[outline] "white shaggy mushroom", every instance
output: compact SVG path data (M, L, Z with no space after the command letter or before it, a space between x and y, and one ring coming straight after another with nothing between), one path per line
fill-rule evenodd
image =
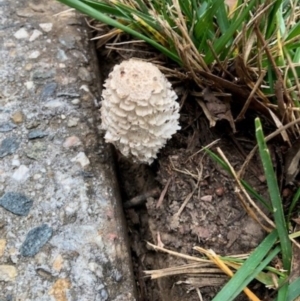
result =
M102 96L103 98L101 110L102 123L101 128L106 131L105 138L106 142L114 144L117 149L126 157L131 157L136 162L146 163L151 164L156 157L159 151L180 127L178 123L179 117L179 105L176 101L177 97L176 93L172 90L171 85L160 71L154 64L134 59L130 59L121 63L120 65L116 65L105 82Z

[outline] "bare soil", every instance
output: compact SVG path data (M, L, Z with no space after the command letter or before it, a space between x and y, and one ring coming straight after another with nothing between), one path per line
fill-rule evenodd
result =
M250 116L244 121L236 125L237 133L233 136L229 121L220 121L215 128L210 128L207 120L199 106L193 98L179 99L182 105L180 125L182 129L170 140L165 148L161 150L157 160L150 166L133 164L117 153L119 181L124 202L128 206L128 201L138 196L145 201L130 208L124 208L127 220L137 287L140 301L171 301L199 300L199 290L204 301L211 300L229 278L219 273L199 277L188 274L161 278L157 280L152 280L145 276L144 271L180 266L189 262L185 260L162 252L157 252L147 245L147 241L173 251L188 255L201 256L192 248L196 246L214 250L217 254L224 255L241 254L250 252L261 242L265 235L264 231L253 219L248 216L235 192L235 184L231 176L200 149L218 139L212 150L220 147L234 168L239 169L255 143L253 123L254 118ZM259 158L254 158L247 169L245 180L261 194L267 198L267 191ZM132 56L145 58L145 52L131 51L112 52L108 57L106 50L100 52L100 61L105 62L102 68L105 78L113 65ZM267 300L268 293L257 282L254 286L255 291ZM159 195L167 185L167 192L158 206ZM180 90L185 88L185 83L174 86ZM248 300L242 293L236 300ZM276 159L274 154L274 165Z

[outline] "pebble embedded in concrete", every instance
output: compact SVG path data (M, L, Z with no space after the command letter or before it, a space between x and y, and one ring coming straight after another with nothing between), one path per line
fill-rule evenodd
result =
M26 154L28 158L36 160L38 160L42 159L44 155L47 150L47 144L43 142L37 141L32 145L28 147L25 151Z
M24 195L16 192L6 192L0 199L0 206L14 214L22 216L27 216L32 206L33 202L31 199Z
M23 182L28 178L29 174L29 169L28 167L24 165L20 165L15 171L12 176L13 179L19 182Z
M40 36L42 35L42 32L38 30L34 29L29 39L30 43L31 42L35 40Z
M20 29L14 33L14 37L17 39L26 39L30 36L29 35L26 29L24 28L22 28Z
M29 60L30 59L34 59L38 58L41 54L41 52L37 50L33 51L28 55Z
M28 257L36 255L39 251L48 241L51 237L53 232L52 228L45 224L44 224L29 231L24 242L21 247L20 250L21 255L25 257Z
M81 80L85 81L90 82L92 81L92 77L90 72L86 69L88 68L82 67L80 67L78 71L78 75Z
M17 277L17 270L14 266L10 265L0 265L0 281L7 282L11 282L15 281L16 275Z
M19 146L19 142L18 142L16 137L8 137L4 139L3 139L0 145L0 158L2 158L8 155L10 155L14 153L18 148Z
M57 88L57 83L53 82L46 84L43 88L42 92L41 93L41 99L42 101L47 100L47 98L54 96L54 94Z
M63 144L63 147L68 148L76 147L77 146L81 145L81 143L80 139L76 136L71 136L67 138L66 139Z
M33 139L42 138L48 136L48 133L45 132L41 130L31 130L28 134L28 139L32 140Z
M4 239L0 239L0 256L1 258L4 254L6 246L6 240Z
M68 127L75 127L77 126L80 119L75 117L70 117L67 124Z
M83 168L89 165L90 163L89 159L87 157L84 152L80 152L77 156L70 160L73 162L76 162L80 164Z
M71 103L75 105L78 105L80 103L80 99L76 98L72 100Z
M56 301L66 301L68 300L67 295L66 296L68 290L71 286L71 283L69 279L65 278L63 278L56 280L56 281L52 287L49 291L49 294L53 296Z
M12 121L17 124L22 123L24 119L24 116L22 112L20 111L18 111L14 113L13 114L11 117Z
M51 31L53 27L53 24L51 23L40 23L39 25L41 29L45 32L47 32L47 33Z
M7 132L11 131L17 127L14 123L7 121L9 122L6 122L0 123L0 132Z

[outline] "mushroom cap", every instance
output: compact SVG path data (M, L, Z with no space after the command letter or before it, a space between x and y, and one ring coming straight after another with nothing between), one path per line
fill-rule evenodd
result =
M103 100L101 109L102 125L102 129L106 131L105 137L105 141L113 144L124 156L133 158L136 161L150 164L156 157L158 152L166 143L176 131L180 129L178 122L179 118L179 105L176 101L177 95L172 89L171 85L160 71L154 64L135 59L130 59L115 66L105 82L102 96Z

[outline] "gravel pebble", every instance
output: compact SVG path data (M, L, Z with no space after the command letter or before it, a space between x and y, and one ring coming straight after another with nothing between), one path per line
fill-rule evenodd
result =
M6 192L0 199L0 206L14 214L22 216L24 216L28 215L33 203L33 201L25 196L25 195L15 192Z
M29 37L29 35L27 31L25 30L27 29L22 28L20 29L16 32L15 31L14 37L17 39L25 39Z
M15 128L17 127L14 123L10 122L6 122L4 123L0 123L0 132L7 132L11 131Z
M35 50L31 52L28 56L29 59L34 59L38 58L41 54L41 52L37 50Z
M23 122L24 118L24 116L22 112L20 111L18 111L14 113L13 114L11 117L11 118L13 121L13 122L18 124Z
M28 135L28 139L33 139L42 138L48 135L49 134L45 132L40 130L33 130L29 132Z
M77 156L70 160L73 162L76 162L80 164L83 168L89 165L90 163L89 159L87 157L84 152L80 152Z
M51 23L43 23L39 24L40 28L45 32L50 32L52 30L53 24Z
M77 126L80 119L79 118L71 117L70 117L67 124L68 127L73 127Z
M12 176L13 179L17 181L21 182L25 181L28 177L29 173L29 169L28 167L24 165L20 165L18 169L16 169Z
M0 146L0 158L2 158L6 156L14 153L18 148L19 147L19 143L15 137L9 137L4 139L3 139Z
M11 265L0 265L0 281L8 282L12 282L16 280L15 279L17 275L17 271L15 267Z
M42 35L42 32L38 30L34 29L33 32L30 37L29 40L31 42L35 40L41 35Z
M41 226L34 228L28 232L28 233L25 240L20 249L20 252L22 256L26 257L30 257L36 255L43 246L48 242L51 237L53 232L52 228L45 224L41 225Z
M86 69L88 68L82 67L80 67L78 71L78 75L81 80L85 81L90 82L92 81L92 77L90 72Z
M28 157L35 160L38 160L43 157L44 153L47 149L47 145L48 144L37 141L39 142L34 143L31 147L30 147L26 150L25 151L25 152L27 156Z
M63 147L68 148L70 148L74 147L79 146L81 143L80 139L76 136L71 136L67 138L66 139L63 144Z
M45 100L50 97L54 95L55 92L57 87L57 83L53 82L46 84L43 89L41 93L41 99L42 101Z
M123 277L121 272L115 269L112 271L112 277L116 282L120 282L121 281Z

